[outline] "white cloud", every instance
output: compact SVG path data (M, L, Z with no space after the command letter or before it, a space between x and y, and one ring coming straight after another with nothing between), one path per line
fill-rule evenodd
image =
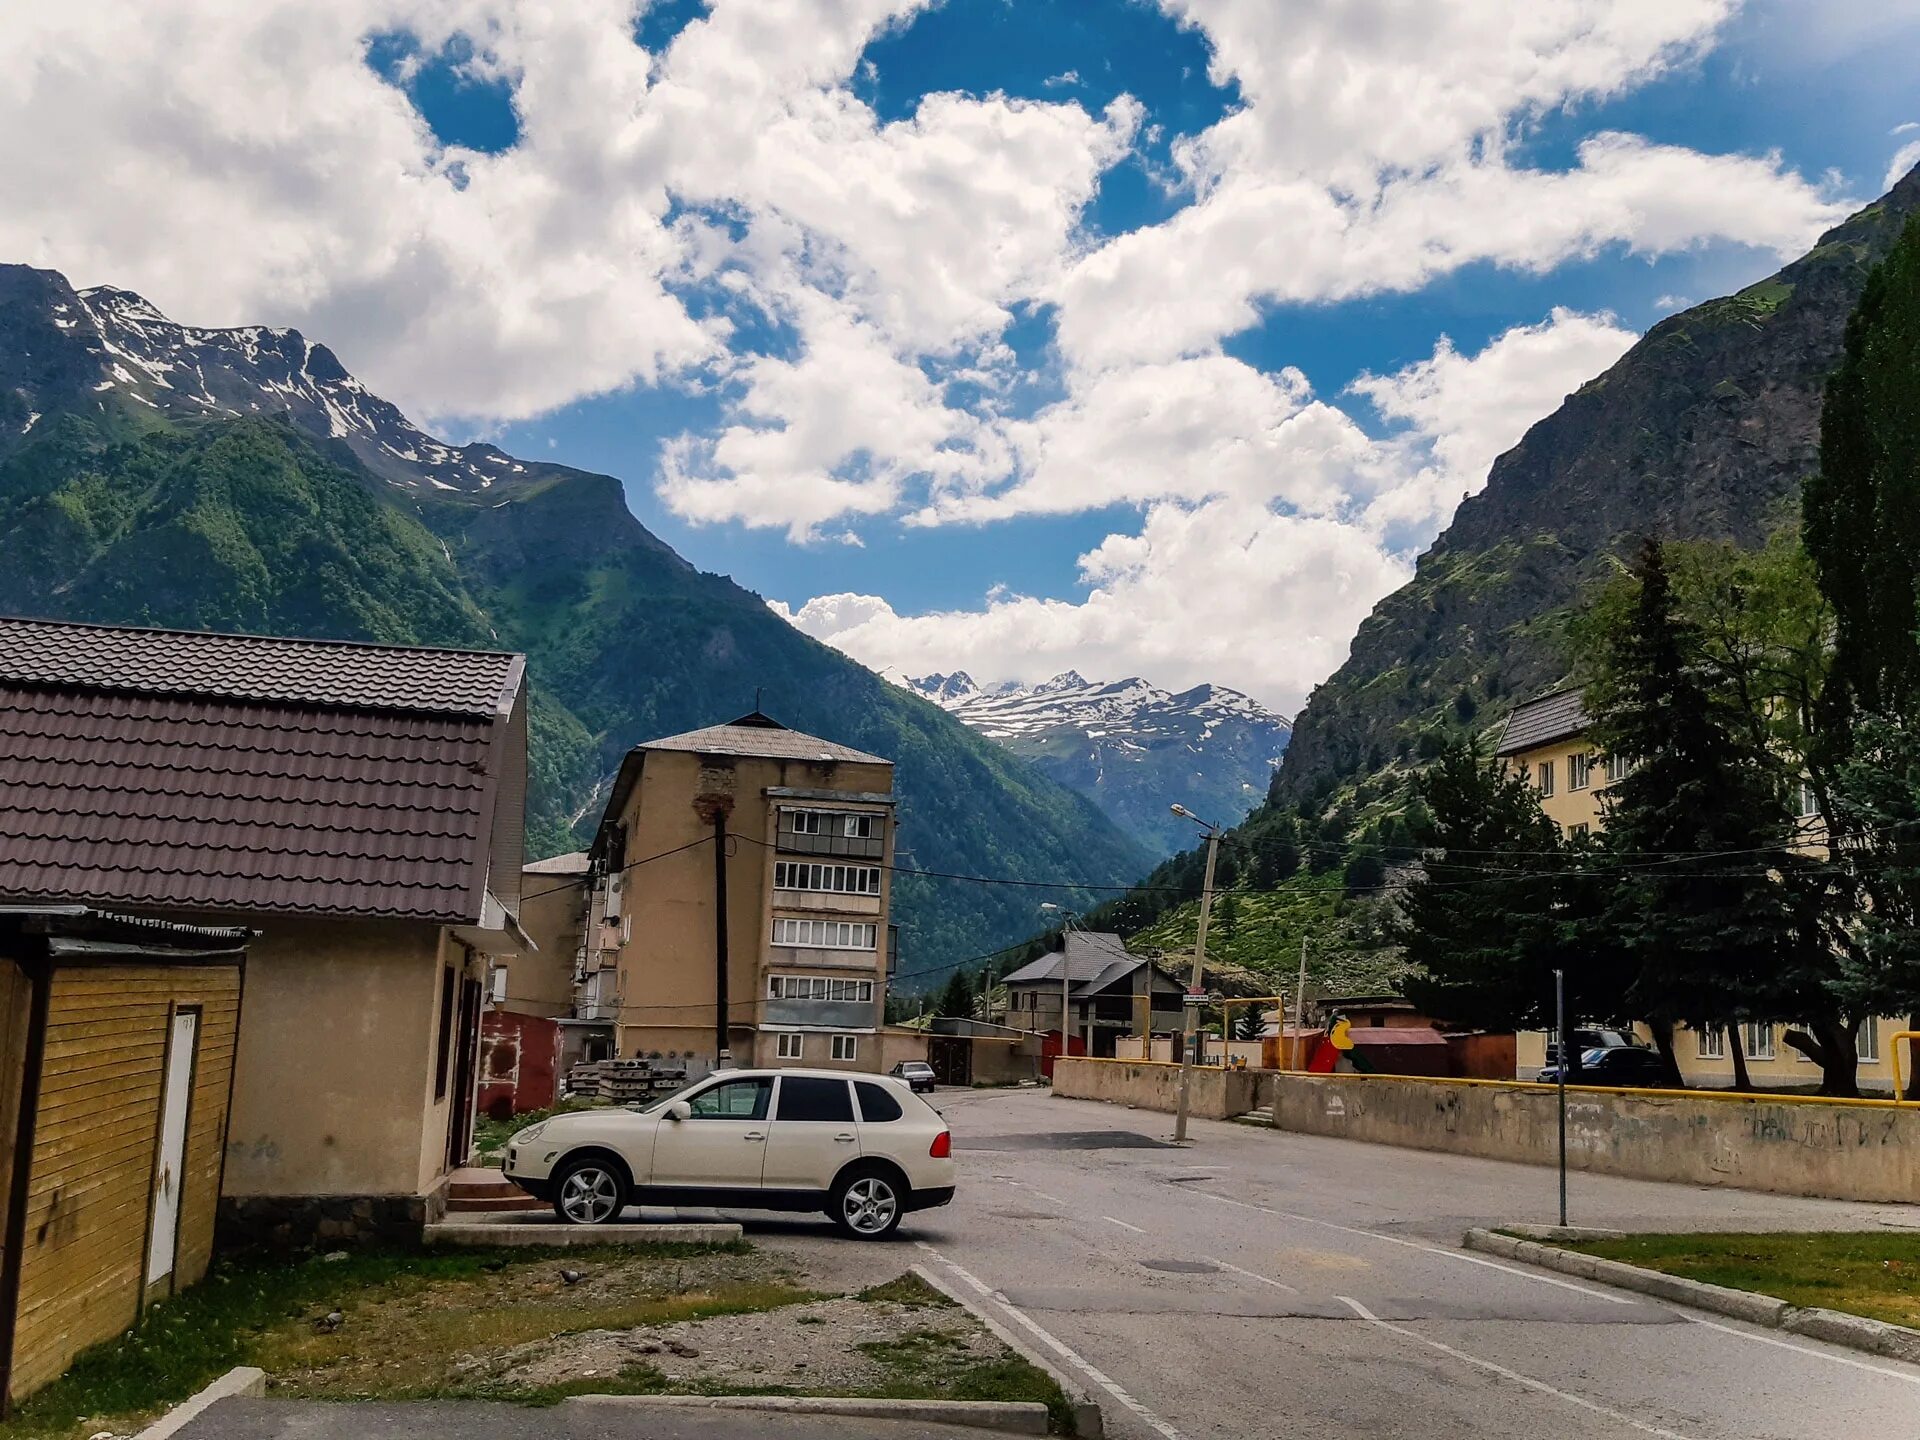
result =
M1890 190L1912 170L1920 161L1920 140L1915 140L1904 145L1897 151L1891 162L1883 182L1883 190Z
M1491 461L1571 390L1612 363L1635 337L1608 318L1558 310L1538 325L1514 328L1470 356L1443 340L1430 357L1387 377L1365 376L1354 386L1394 428L1384 439L1370 439L1344 414L1314 400L1297 372L1276 381L1221 357L1119 376L1025 424L1020 448L1039 457L1011 499L975 498L968 514L987 514L996 503L1025 510L1090 508L1102 494L1124 499L1132 467L1169 474L1185 459L1183 491L1161 482L1137 534L1113 533L1079 559L1084 598L1066 599L994 592L978 609L902 615L881 596L844 593L773 607L808 632L873 666L912 673L961 667L983 679L1039 680L1067 668L1110 678L1137 671L1176 686L1222 679L1290 713L1343 657L1352 631L1377 599L1409 576L1411 553L1429 539L1464 492L1479 489ZM1240 396L1239 408L1199 408L1206 394Z

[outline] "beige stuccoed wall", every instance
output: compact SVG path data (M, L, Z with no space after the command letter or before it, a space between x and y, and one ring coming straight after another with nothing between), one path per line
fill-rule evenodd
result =
M1920 1197L1920 1107L1620 1094L1569 1089L1568 1100L1569 1165L1574 1169L1631 1177L1862 1201L1911 1202ZM1557 1160L1557 1099L1553 1089L1362 1076L1326 1077L1290 1074L1278 1077L1281 1128L1305 1133L1541 1164Z
M1055 1060L1054 1094L1067 1098L1086 1098L1171 1113L1176 1110L1181 1071L1178 1065L1097 1059L1066 1058ZM1197 1117L1221 1119L1243 1114L1270 1103L1272 1073L1195 1066L1192 1071L1189 1096L1189 1112Z
M254 921L264 932L250 949L223 1189L226 1196L413 1195L441 1170L449 1104L433 1099L442 945L440 928L424 923L295 919L276 915ZM447 960L463 963L464 950L448 947Z
M507 961L507 991L505 1005L493 1007L546 1018L566 1017L572 1013L574 971L588 910L588 877L584 874L557 873L529 868L523 872L520 925L537 948L532 954L511 956Z

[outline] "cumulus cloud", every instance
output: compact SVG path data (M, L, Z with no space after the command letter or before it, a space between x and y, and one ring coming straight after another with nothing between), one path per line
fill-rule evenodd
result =
M1491 461L1573 388L1610 365L1635 338L1611 319L1559 309L1537 325L1516 327L1469 356L1442 340L1431 356L1388 376L1365 376L1353 386L1391 426L1386 436L1371 439L1342 412L1315 400L1297 372L1275 381L1256 372L1212 379L1203 388L1242 394L1241 410L1200 412L1190 435L1173 419L1190 413L1178 375L1054 407L1032 422L1026 447L1041 454L1027 482L1049 492L1005 502L1028 510L1088 508L1104 474L1124 487L1129 466L1172 466L1184 442L1205 446L1189 456L1187 490L1149 502L1138 533L1113 533L1078 559L1085 595L1071 599L995 591L978 608L903 615L883 597L845 592L773 607L801 628L872 666L908 674L962 667L982 678L1036 681L1070 667L1108 678L1139 671L1176 686L1223 679L1290 713L1343 658L1351 634L1376 599L1409 576L1412 552L1431 537L1464 492L1479 489ZM1214 356L1205 369L1240 363ZM978 497L975 514L998 502Z
M1631 338L1612 319L1558 312L1467 357L1443 344L1422 364L1321 397L1301 370L1233 359L1227 342L1277 308L1412 291L1472 263L1537 272L1608 247L1654 256L1719 242L1797 251L1846 207L1774 156L1709 154L1624 133L1586 133L1565 170L1531 168L1517 143L1542 116L1603 100L1692 63L1719 39L1739 0L1156 0L1207 43L1212 77L1240 98L1219 123L1172 141L1173 209L1161 223L1107 237L1086 226L1104 175L1162 133L1132 96L1089 111L1070 71L1043 82L1046 99L942 92L885 121L856 93L875 38L910 22L933 0L714 0L654 54L632 39L645 0L328 0L102 0L0 8L0 130L36 140L0 148L0 254L135 288L186 321L294 323L334 346L367 383L425 417L492 425L628 386L693 386L720 398L719 423L669 440L653 484L686 520L779 527L798 540L858 540L854 526L978 524L1130 505L1139 519L1080 558L1084 594L1068 599L1001 594L956 615L902 616L880 596L829 596L798 607L796 621L865 657L1033 674L1065 665L1241 683L1287 705L1338 659L1348 632L1499 450ZM368 45L390 34L506 90L518 137L497 154L442 143L404 92L367 65ZM1014 317L1050 317L1052 348L1023 364L1009 343ZM1369 403L1388 428L1372 436L1347 413Z
M1915 140L1904 145L1897 151L1892 160L1883 182L1883 190L1890 190L1912 170L1916 165L1920 165L1920 140Z

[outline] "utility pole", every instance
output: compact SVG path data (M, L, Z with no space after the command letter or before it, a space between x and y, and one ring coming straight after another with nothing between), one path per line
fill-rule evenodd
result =
M1556 1032L1559 1061L1557 1068L1559 1171L1559 1225L1567 1227L1567 1131L1566 1086L1570 1058L1565 1011L1564 970L1557 967L1554 971L1555 988Z
M1064 907L1052 902L1043 902L1040 908L1047 911L1057 911L1062 917L1061 984L1062 1012L1060 1019L1060 1043L1056 1058L1056 1081L1058 1077L1058 1060L1070 1055L1070 968L1067 936L1073 930L1074 913Z
M1200 1033L1199 1002L1204 996L1204 969L1205 947L1213 895L1219 833L1218 827L1200 819L1182 805L1174 804L1171 811L1204 827L1207 833L1207 851L1195 949L1184 1014L1186 1039L1183 1049L1174 1138L1175 1144L1186 1141L1192 1071Z
M730 995L729 983L728 902L726 862L727 814L725 808L715 807L714 820L716 932L716 1017L717 1070L732 1069L729 1026Z
M1303 1039L1304 1015L1304 993L1307 975L1307 935L1302 935L1299 971L1295 999L1295 1019L1291 1053L1293 1063L1292 1068L1301 1069L1299 1052Z

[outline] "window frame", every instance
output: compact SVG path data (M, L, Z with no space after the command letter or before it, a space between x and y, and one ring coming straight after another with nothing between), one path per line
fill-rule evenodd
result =
M789 947L864 952L877 952L879 932L877 922L828 919L817 917L799 917L775 916L771 944ZM847 936L844 940L793 938L798 935L817 933L824 936L830 934ZM864 943L854 937L861 932L865 934Z
M803 1032L777 1032L776 1059L788 1061L804 1060L804 1048L805 1036Z
M747 1076L720 1079L688 1098L689 1121L726 1121L760 1123L765 1121L772 1105L773 1079L765 1076L755 1077ZM756 1086L763 1100L752 1115L712 1114L701 1114L694 1106L700 1099L732 1086Z
M809 893L840 894L877 898L881 895L882 871L879 865L852 864L838 861L781 860L775 862L774 889Z
M898 1097L888 1091L887 1087L877 1080L860 1079L852 1081L857 1116L861 1124L889 1124L904 1120L906 1112ZM871 1115L867 1113L868 1095L876 1096L880 1102L892 1107L892 1114Z
M1570 752L1567 757L1568 765L1568 792L1587 790L1590 784L1592 756L1588 752Z
M1606 783L1610 785L1618 783L1626 778L1633 768L1630 760L1626 756L1609 754L1605 758L1605 767Z
M1771 1061L1776 1059L1775 1027L1772 1023L1746 1022L1742 1026L1743 1031L1742 1042L1748 1061ZM1765 1039L1764 1047L1758 1042L1763 1035Z
M857 1063L860 1036L851 1034L834 1034L831 1038L831 1057L834 1061L844 1063Z
M1723 1060L1727 1058L1726 1037L1724 1030L1718 1026L1707 1026L1696 1031L1696 1058L1706 1060Z
M768 999L831 1003L870 1004L874 998L874 980L848 977L811 976L776 973L768 975ZM845 987L836 995L836 987ZM793 993L802 989L807 993Z
M1853 1037L1857 1063L1879 1063L1881 1058L1878 1027L1879 1021L1877 1016L1863 1021L1856 1029ZM1863 1036L1866 1042L1862 1044Z

